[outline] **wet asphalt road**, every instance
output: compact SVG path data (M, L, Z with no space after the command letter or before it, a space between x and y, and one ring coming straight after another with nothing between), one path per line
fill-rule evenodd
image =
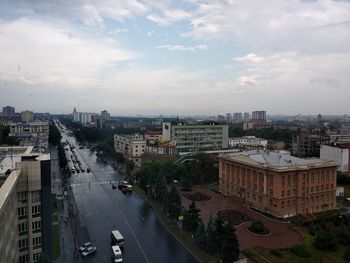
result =
M79 214L79 219L82 226L86 226L88 234L90 240L80 240L88 237L80 237L79 241L91 241L97 246L97 253L88 257L83 259L83 262L111 262L111 253L110 236L111 230L118 229L122 234L126 240L123 256L123 262L133 262L137 263L142 262L168 263L175 262L198 262L195 258L180 244L168 233L154 213L152 208L136 193L132 193L124 194L117 189L113 190L109 181L115 182L124 179L124 175L118 174L110 165L97 161L95 153L86 148L82 149L76 148L77 155L85 169L88 167L93 171L90 173L84 173L74 174L70 179L70 183L71 187ZM63 140L67 140L73 145L77 146L74 137L69 137L63 133Z

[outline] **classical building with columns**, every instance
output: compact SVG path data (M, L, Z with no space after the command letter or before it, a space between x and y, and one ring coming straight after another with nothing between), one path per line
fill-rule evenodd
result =
M219 155L219 187L222 192L230 196L235 196L241 198L243 202L258 209L269 213L278 217L289 217L298 214L302 214L320 212L336 208L336 175L337 163L333 161L323 160L317 158L303 159L292 156L286 151L272 151L257 150L251 151Z

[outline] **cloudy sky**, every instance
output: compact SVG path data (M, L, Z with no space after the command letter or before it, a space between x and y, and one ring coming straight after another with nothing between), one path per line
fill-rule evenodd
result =
M69 113L76 107L80 111L97 112L105 108L114 115L153 114L212 114L263 109L272 114L312 114L316 113L331 114L350 113L350 1L322 0L268 0L189 0L185 1L147 0L0 0L0 106L13 105L18 111L26 109L56 113Z

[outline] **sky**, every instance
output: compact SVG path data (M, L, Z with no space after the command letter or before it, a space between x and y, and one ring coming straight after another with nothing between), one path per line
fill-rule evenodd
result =
M97 112L106 109L113 115L148 115L161 114L190 115L206 114L211 115L258 110L265 110L270 114L350 114L350 0L312 0L179 0L175 1L159 0L0 0L0 106L13 105L17 111L29 109L37 112L70 113L75 106L78 111Z

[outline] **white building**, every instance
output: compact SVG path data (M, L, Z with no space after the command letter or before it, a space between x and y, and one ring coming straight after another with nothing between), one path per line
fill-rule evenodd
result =
M337 170L343 172L349 172L349 145L342 145L340 144L336 146L322 145L320 147L320 159L328 160L332 160L337 162L338 166Z
M229 138L228 143L229 143L229 147L248 148L252 148L251 149L255 148L259 148L266 149L268 142L266 139L257 138L254 136L245 136L241 137Z
M138 134L130 135L116 135L118 134L114 135L114 147L115 151L121 153L126 159L131 160L134 162L137 167L141 167L141 155L145 152L146 148L146 140L144 140L143 135Z
M92 113L78 112L77 113L76 108L74 108L73 113L73 122L79 122L84 125L92 122Z
M47 153L49 149L49 144L48 140L49 136L49 122L47 121L41 122L43 121L34 121L36 122L16 123L10 123L10 132L9 136L17 138L20 142L20 146L34 146L34 151L42 153Z
M193 152L211 150L219 150L228 148L228 125L223 125L216 122L210 121L195 123L175 122L163 122L163 141L167 142L169 141L176 144L176 147L179 153L184 152Z

